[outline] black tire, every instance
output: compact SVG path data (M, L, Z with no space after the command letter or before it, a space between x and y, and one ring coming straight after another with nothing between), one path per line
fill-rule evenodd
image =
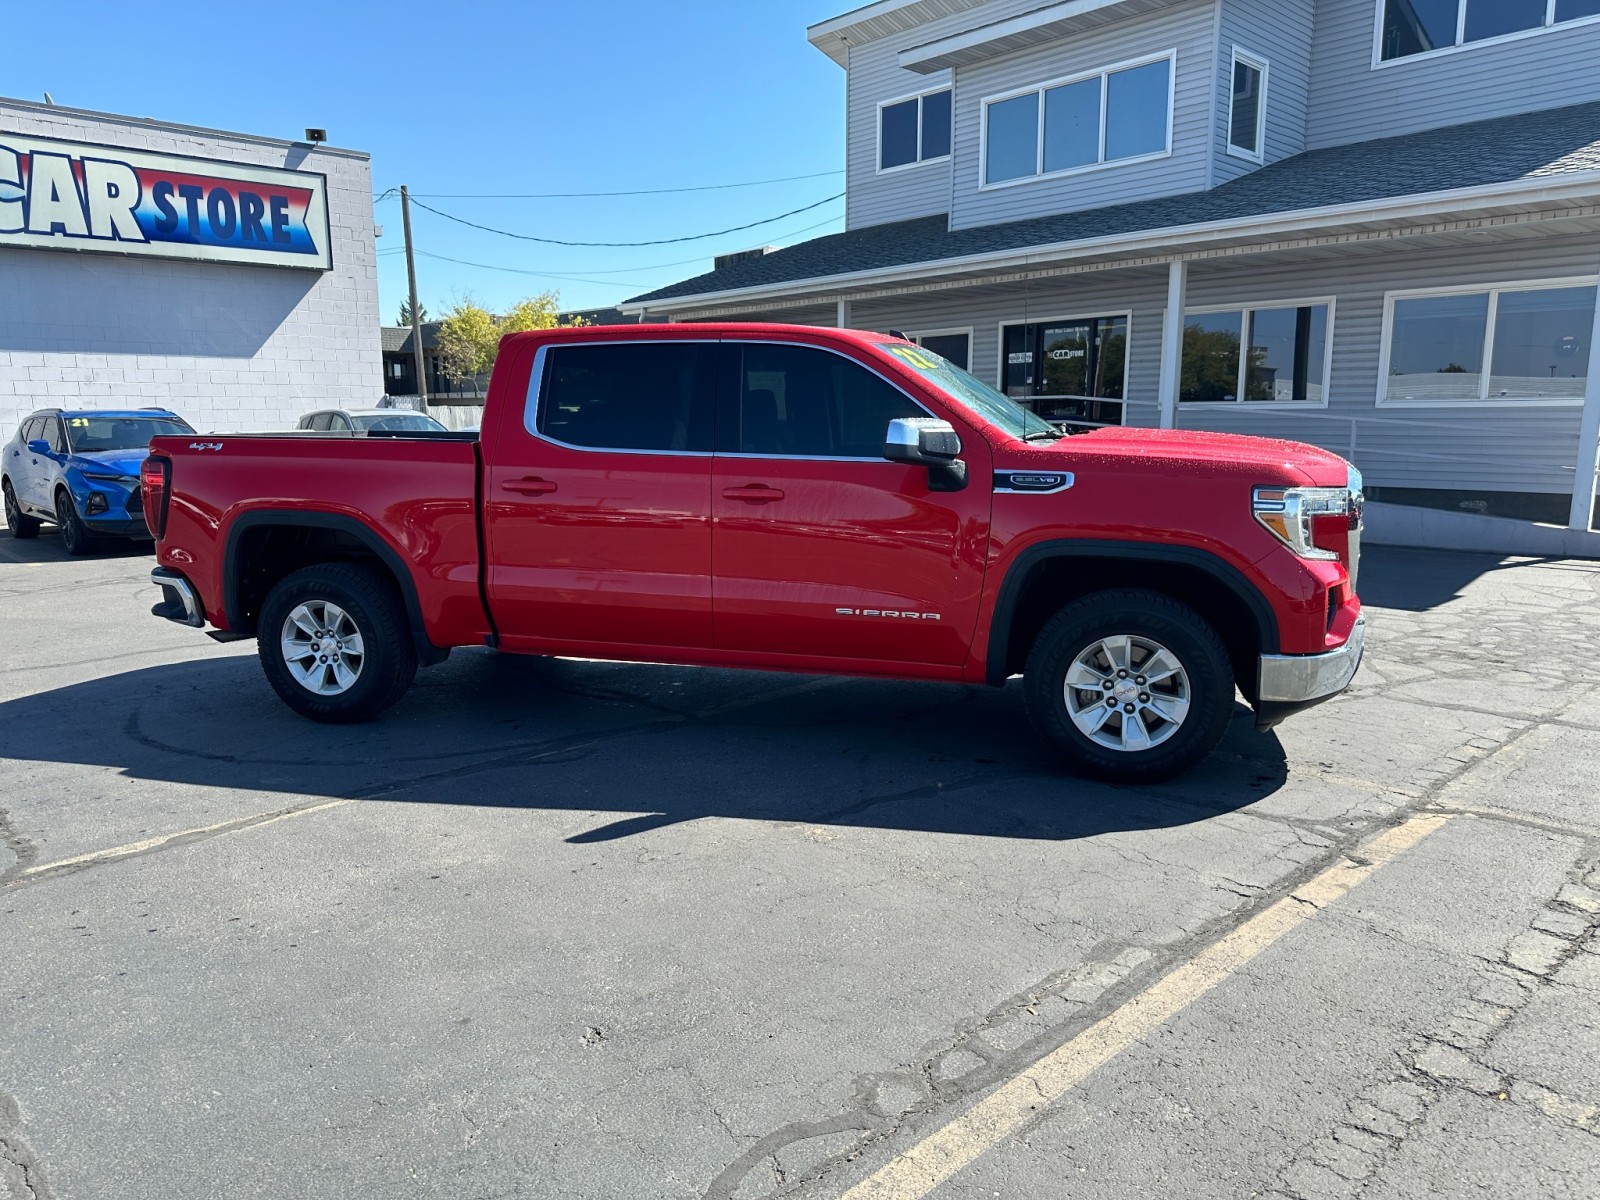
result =
M3 492L3 498L6 521L11 534L14 538L21 540L37 538L41 524L40 519L23 513L17 500L10 479L0 480L0 492Z
M265 675L278 696L292 709L307 718L328 723L356 723L370 720L397 702L410 687L419 664L405 608L392 581L377 571L358 564L334 562L312 565L289 574L272 589L261 609L257 632L259 657ZM283 648L285 623L304 604L314 612L330 603L347 615L360 635L362 651L353 682L336 694L320 694L298 680Z
M79 516L74 502L66 488L57 490L55 506L56 519L64 549L70 556L84 556L92 553L99 548L98 540L92 535Z
M1026 662L1024 683L1029 715L1038 732L1079 774L1114 782L1142 783L1169 779L1190 769L1210 755L1226 733L1234 701L1234 678L1228 651L1210 624L1190 607L1162 593L1128 589L1092 594L1065 607L1042 628ZM1072 691L1081 719L1103 721L1097 737L1138 742L1140 732L1152 743L1147 749L1122 749L1102 744L1076 725L1068 700L1067 675L1082 655L1092 655L1105 640L1128 637L1126 674L1120 677L1105 653L1091 658L1091 663L1108 666L1107 715L1100 714L1098 700L1088 703L1106 683ZM1150 645L1162 647L1182 667L1182 675L1140 686L1139 666L1155 659ZM1185 697L1189 704L1180 719L1168 722L1150 702L1175 715ZM1113 708L1118 688L1132 690ZM1124 715L1128 703L1137 710L1131 720Z

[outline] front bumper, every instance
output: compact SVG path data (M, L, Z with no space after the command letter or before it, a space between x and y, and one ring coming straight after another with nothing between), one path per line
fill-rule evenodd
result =
M1280 655L1262 655L1259 661L1256 711L1258 728L1265 730L1273 728L1289 716L1330 699L1347 689L1357 673L1363 657L1366 620L1362 617L1357 619L1346 645L1324 654L1298 656Z

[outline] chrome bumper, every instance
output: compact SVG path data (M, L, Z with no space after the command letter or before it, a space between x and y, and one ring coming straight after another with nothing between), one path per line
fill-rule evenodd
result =
M163 601L151 609L152 614L194 628L204 628L206 621L198 599L189 583L182 575L159 566L151 571L151 580L163 589Z
M1348 642L1339 649L1322 654L1301 656L1263 655L1260 659L1258 679L1258 699L1261 704L1306 704L1330 698L1347 689L1358 670L1363 656L1366 621L1362 616L1357 621Z

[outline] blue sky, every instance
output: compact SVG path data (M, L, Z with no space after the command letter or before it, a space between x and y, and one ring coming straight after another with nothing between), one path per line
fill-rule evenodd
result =
M57 5L6 5L7 42L32 52L10 55L0 93L37 101L47 89L59 104L289 138L311 125L328 128L331 142L371 152L375 194L406 183L415 195L605 191L696 186L843 171L844 72L804 40L807 25L854 8L857 0L695 0L677 4L628 0L418 3L335 0L321 5L158 10L176 19L141 16L126 6L91 0L71 6L70 29ZM709 269L712 254L762 244L786 244L842 228L842 200L782 222L713 240L631 249L545 247L478 232L413 209L417 249L447 258L588 280L545 278L418 258L419 295L431 315L467 294L492 308L552 288L568 308L600 306ZM708 232L772 216L843 192L843 173L766 186L660 196L547 200L429 199L425 202L482 224L572 241L636 241ZM376 205L383 320L393 322L406 287L398 200Z

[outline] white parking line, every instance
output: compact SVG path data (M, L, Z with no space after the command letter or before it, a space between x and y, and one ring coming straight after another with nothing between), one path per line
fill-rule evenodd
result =
M259 827L276 822L310 814L347 804L353 801L343 799L238 818L203 827L199 827L31 867L19 873L12 882L31 880L37 877L100 864L162 848L171 844L202 836Z
M842 1200L919 1200L1001 1142L1109 1060L1136 1043L1223 982L1273 944L1452 819L1448 814L1419 815L1377 837L1363 848L1361 861L1346 860L1323 872L1165 976L1136 997L1012 1079L971 1108L844 1193Z

